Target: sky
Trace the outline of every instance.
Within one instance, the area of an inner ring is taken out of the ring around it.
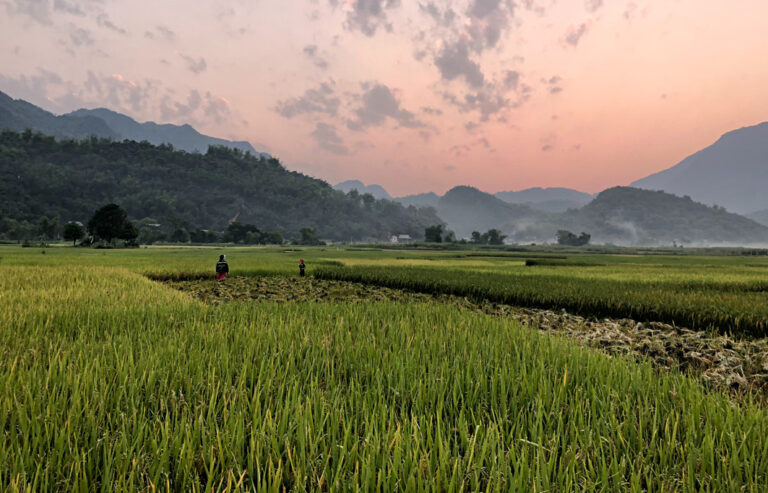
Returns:
[[[395,196],[431,191],[442,193],[456,185],[471,185],[489,192],[560,186],[594,193],[666,169],[731,130],[768,120],[768,1],[762,0],[79,0],[0,0],[0,90],[59,114],[82,108],[106,107],[140,120],[190,125],[215,137],[249,141],[258,149],[279,158],[285,167],[334,183],[350,179],[380,184]]]

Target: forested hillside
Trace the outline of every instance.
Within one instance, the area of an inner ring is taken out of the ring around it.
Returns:
[[[235,149],[212,147],[205,154],[177,151],[168,145],[157,146],[131,141],[117,142],[96,138],[59,141],[39,133],[2,131],[0,139],[0,230],[14,221],[36,221],[45,215],[63,221],[86,221],[98,207],[112,201],[123,206],[134,221],[149,218],[159,223],[222,231],[232,220],[253,224],[265,231],[282,231],[287,237],[296,236],[301,228],[314,227],[321,238],[340,240],[386,239],[390,234],[408,234],[417,238],[423,237],[424,227],[441,222],[432,210],[406,207],[391,201],[377,200],[368,195],[347,194],[334,190],[327,183],[284,168],[277,159],[254,156]]]

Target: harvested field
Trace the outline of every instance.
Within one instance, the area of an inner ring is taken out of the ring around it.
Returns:
[[[465,298],[448,295],[431,295],[344,281],[335,281],[312,278],[234,276],[223,282],[206,279],[167,281],[168,285],[190,294],[204,302],[214,304],[237,301],[312,303],[326,302],[365,303],[373,302],[440,303],[453,305],[460,309],[479,312],[498,317],[509,318],[551,334],[567,336],[585,346],[596,348],[610,355],[619,355],[648,360],[661,369],[677,369],[700,378],[709,387],[726,391],[735,396],[754,395],[762,401],[768,396],[768,339],[738,339],[725,335],[692,330],[658,322],[643,323],[628,319],[597,318],[583,317],[560,311],[518,307],[493,303],[478,303]]]

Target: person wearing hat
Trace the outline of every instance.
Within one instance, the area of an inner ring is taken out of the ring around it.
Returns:
[[[300,259],[299,270],[301,278],[305,276],[305,269],[306,267],[303,259]]]
[[[228,263],[226,261],[226,257],[222,254],[219,259],[216,265],[216,272],[217,280],[221,281],[222,280],[226,279],[227,275],[228,275],[229,271]]]

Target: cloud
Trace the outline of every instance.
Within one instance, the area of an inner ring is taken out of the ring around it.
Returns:
[[[591,13],[595,12],[600,9],[603,5],[603,0],[585,0],[585,7],[587,11]]]
[[[421,108],[422,112],[428,115],[439,116],[443,114],[443,111],[440,109],[426,106]]]
[[[189,70],[195,74],[199,74],[207,69],[207,64],[204,58],[200,57],[196,59],[190,56],[179,53],[180,57],[184,60],[187,65],[188,70]]]
[[[110,108],[119,111],[129,110],[138,113],[148,109],[149,101],[155,94],[157,88],[155,83],[148,80],[135,82],[119,74],[113,74],[109,76],[98,75],[89,71],[84,87],[87,91],[80,92],[77,98],[82,100],[88,106],[87,100],[105,102]]]
[[[341,155],[345,155],[349,154],[349,149],[345,146],[342,138],[338,135],[336,127],[334,125],[322,122],[318,122],[315,128],[310,134],[314,139],[319,147],[334,154]]]
[[[302,50],[305,56],[309,58],[316,67],[323,69],[328,69],[328,62],[323,58],[319,54],[317,45],[307,45]]]
[[[389,21],[387,15],[387,10],[399,7],[401,3],[400,0],[354,0],[347,2],[350,9],[347,14],[345,26],[348,30],[357,30],[369,37],[375,35],[376,31],[381,27],[390,32],[392,31],[392,25]],[[339,2],[332,0],[330,4],[335,5]]]
[[[489,86],[478,91],[465,93],[462,98],[450,93],[443,93],[443,99],[454,105],[463,113],[475,111],[479,112],[481,122],[485,122],[489,120],[491,116],[496,115],[507,109],[519,107],[529,99],[530,95],[530,87],[522,85],[516,93],[516,98],[514,101],[508,97],[506,92],[494,86]]]
[[[119,27],[112,22],[109,17],[105,12],[100,12],[102,13],[97,14],[96,19],[98,25],[105,28],[121,34],[127,34],[127,31]]]
[[[85,12],[76,4],[70,2],[66,0],[54,0],[53,5],[54,10],[72,15],[80,16],[84,16]]]
[[[84,28],[81,28],[74,25],[70,25],[70,39],[76,47],[93,45],[94,41],[90,31]]]
[[[364,92],[362,96],[362,105],[355,111],[356,119],[348,121],[347,126],[352,130],[361,130],[370,126],[379,126],[383,124],[390,118],[396,121],[399,126],[410,128],[417,128],[426,126],[417,119],[413,113],[401,107],[401,103],[387,86],[376,82],[375,84]]]
[[[160,81],[146,80],[132,80],[120,74],[106,75],[89,71],[84,81],[67,81],[54,72],[39,70],[36,74],[14,78],[0,75],[0,86],[13,97],[23,99],[56,113],[63,113],[84,107],[104,107],[143,120],[155,120],[180,124],[186,123],[198,127],[210,124],[226,124],[230,129],[245,125],[241,116],[231,108],[230,103],[224,98],[208,91],[202,92],[196,89],[189,90],[180,98],[175,89],[161,87]]]
[[[436,24],[442,27],[451,27],[457,18],[457,14],[452,8],[448,7],[444,10],[440,9],[435,2],[431,1],[426,3],[420,3],[419,6],[420,11],[433,19]]]
[[[559,75],[555,75],[547,79],[541,79],[541,82],[547,87],[547,91],[551,94],[557,94],[563,91],[563,89],[561,86],[562,79]]]
[[[579,43],[582,37],[587,33],[588,27],[585,23],[583,23],[577,27],[570,27],[565,37],[565,42],[570,45],[576,47]]]
[[[37,73],[30,75],[22,75],[17,78],[13,78],[0,74],[0,88],[10,96],[17,99],[23,99],[50,110],[58,111],[59,107],[49,97],[50,88],[60,86],[63,82],[61,76],[54,72],[42,69],[38,69]]]
[[[335,96],[335,91],[333,86],[333,82],[325,82],[315,89],[308,89],[301,97],[280,101],[276,105],[274,109],[277,113],[286,118],[292,118],[298,115],[316,113],[332,116],[336,115],[341,103],[339,98]]]
[[[4,2],[8,15],[20,15],[27,16],[31,19],[36,21],[43,25],[47,25],[51,24],[51,5],[49,0],[9,0]]]
[[[449,152],[455,156],[456,157],[460,157],[467,153],[471,151],[471,148],[467,145],[455,145],[450,148],[449,147]]]
[[[554,150],[556,146],[557,140],[557,134],[548,134],[540,139],[541,149],[542,152],[548,152]]]
[[[186,102],[174,101],[170,94],[165,94],[162,99],[160,108],[162,120],[167,121],[177,120],[187,118],[200,108],[203,102],[203,99],[198,90],[191,90],[188,95]]]
[[[466,31],[472,41],[473,49],[479,53],[487,49],[496,47],[505,33],[509,30],[514,13],[514,3],[509,0],[473,0],[467,11],[468,21]]]
[[[432,0],[419,4],[419,11],[433,22],[434,26],[414,41],[420,45],[415,53],[431,55],[430,59],[438,70],[442,81],[446,83],[464,82],[464,95],[461,89],[453,88],[452,93],[442,92],[443,98],[464,112],[476,111],[480,112],[480,121],[487,121],[490,117],[510,108],[518,107],[529,98],[528,87],[523,91],[521,82],[522,74],[516,70],[506,70],[494,73],[483,68],[486,52],[502,49],[502,44],[513,23],[516,8],[513,0],[468,0],[460,15],[456,14],[454,3],[449,2],[441,3]]]
[[[161,25],[157,25],[153,31],[146,31],[144,36],[150,39],[156,39],[157,36],[164,38],[167,41],[174,41],[176,37],[175,32],[166,26]]]
[[[94,13],[98,24],[126,33],[110,22],[103,9],[102,0],[0,0],[0,6],[4,5],[7,13],[11,16],[25,16],[43,25],[51,25],[53,14],[63,14],[82,17]]]
[[[506,89],[517,90],[519,83],[521,75],[518,71],[511,70],[513,71],[507,71],[504,73],[503,84]]]
[[[210,92],[206,92],[205,102],[203,106],[203,113],[208,119],[217,123],[222,123],[227,120],[230,114],[230,104],[225,98],[212,96]]]
[[[490,150],[491,148],[490,142],[489,142],[487,138],[483,137],[481,137],[474,142],[475,145],[479,145],[485,148]]]
[[[468,85],[475,88],[480,87],[484,84],[485,79],[479,65],[474,61],[469,58],[469,48],[466,42],[460,41],[459,42],[445,46],[441,52],[434,58],[434,62],[440,72],[442,79],[447,81],[451,81],[460,77],[464,79]]]

